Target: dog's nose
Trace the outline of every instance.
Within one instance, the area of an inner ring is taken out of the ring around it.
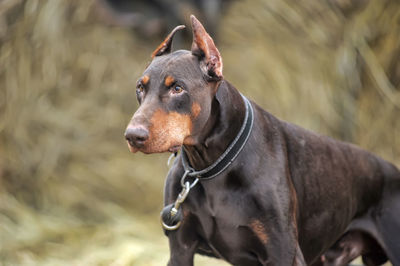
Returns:
[[[131,146],[135,147],[139,147],[143,146],[144,142],[149,138],[149,134],[148,130],[142,127],[128,127],[125,132],[125,138],[129,143]]]

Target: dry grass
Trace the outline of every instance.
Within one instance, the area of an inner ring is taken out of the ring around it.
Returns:
[[[149,60],[150,53],[160,40],[145,40],[125,29],[104,26],[93,13],[93,1],[63,0],[42,1],[36,0],[16,1],[6,0],[0,3],[0,265],[164,265],[168,257],[167,243],[158,224],[158,213],[161,209],[163,180],[167,169],[165,163],[168,155],[130,155],[123,139],[123,131],[136,107],[134,84]],[[393,161],[400,162],[400,112],[397,106],[399,90],[397,82],[388,83],[394,59],[399,53],[399,25],[394,22],[400,16],[395,1],[372,1],[369,7],[349,17],[344,17],[335,9],[321,1],[311,5],[291,4],[287,1],[247,1],[236,1],[221,24],[220,47],[224,60],[226,77],[247,95],[278,116],[319,132],[350,140]],[[204,258],[199,258],[199,265],[218,265]],[[364,38],[368,46],[362,46]]]

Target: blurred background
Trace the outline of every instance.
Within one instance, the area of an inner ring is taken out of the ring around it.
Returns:
[[[136,108],[135,83],[150,60],[150,54],[174,26],[185,23],[189,28],[176,36],[175,47],[190,49],[191,39],[189,14],[196,14],[216,40],[224,61],[224,76],[247,96],[278,117],[326,135],[355,143],[400,166],[400,2],[395,0],[325,0],[321,1],[269,0],[195,0],[189,1],[147,0],[0,0],[0,265],[165,265],[168,259],[168,246],[159,224],[164,179],[168,169],[166,163],[169,154],[154,155],[130,154],[122,136],[126,126]],[[198,257],[198,265],[228,265],[210,259]]]

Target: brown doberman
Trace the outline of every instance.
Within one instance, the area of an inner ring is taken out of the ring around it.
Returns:
[[[165,186],[165,207],[162,213],[162,224],[169,241],[171,251],[169,265],[193,265],[194,254],[198,253],[223,259],[234,265],[345,265],[355,257],[361,255],[367,265],[379,265],[389,259],[394,265],[400,265],[400,172],[394,165],[356,146],[319,135],[278,119],[241,95],[238,90],[223,78],[221,56],[212,39],[198,20],[191,15],[193,38],[191,51],[181,50],[170,52],[174,34],[185,26],[177,26],[152,54],[152,61],[137,83],[136,94],[140,105],[126,129],[125,136],[131,152],[141,151],[145,153],[180,152],[168,174]]]

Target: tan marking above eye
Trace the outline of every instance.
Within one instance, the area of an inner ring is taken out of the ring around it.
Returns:
[[[164,83],[166,87],[170,87],[175,81],[175,80],[172,76],[168,76],[165,78],[165,82]]]
[[[148,75],[147,75],[143,76],[143,78],[141,79],[141,83],[144,85],[145,85],[149,82],[149,78],[150,79]]]

